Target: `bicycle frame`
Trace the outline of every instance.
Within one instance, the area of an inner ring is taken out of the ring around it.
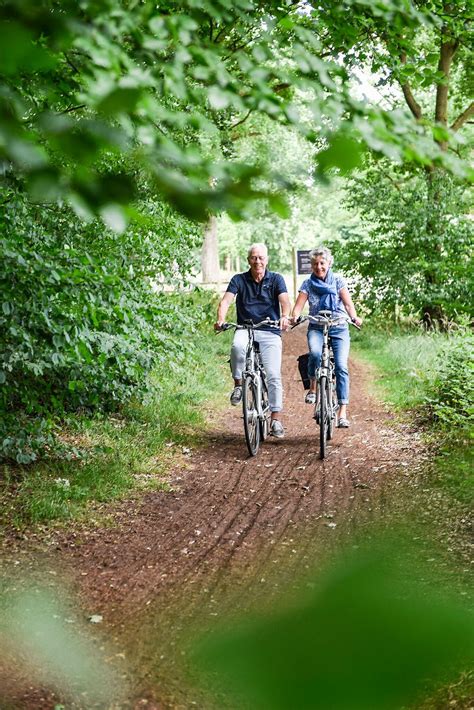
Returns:
[[[331,357],[330,337],[329,332],[330,328],[344,324],[349,321],[344,316],[333,318],[332,311],[319,311],[318,316],[305,316],[299,319],[299,323],[308,320],[322,326],[323,343],[320,366],[316,374],[318,384],[316,401],[313,416],[320,428],[320,458],[324,459],[326,455],[326,444],[332,437],[338,406],[334,391],[335,375],[335,367]]]

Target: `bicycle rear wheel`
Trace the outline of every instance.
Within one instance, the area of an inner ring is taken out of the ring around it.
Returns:
[[[243,385],[243,398],[242,396],[244,427],[245,437],[248,450],[251,456],[255,456],[258,451],[260,442],[260,423],[258,417],[257,388],[251,376],[244,376]]]
[[[320,440],[320,459],[324,459],[326,455],[327,445],[328,421],[328,410],[327,387],[327,376],[320,377],[319,386],[320,405],[319,418]]]

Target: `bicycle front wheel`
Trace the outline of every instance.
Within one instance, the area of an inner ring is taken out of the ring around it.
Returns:
[[[328,420],[328,428],[327,439],[330,440],[332,439],[334,432],[334,428],[337,410],[338,406],[336,390],[335,381],[334,377],[331,377],[327,384],[328,386],[328,401],[330,404],[330,408]]]
[[[260,425],[258,415],[257,388],[251,376],[245,376],[243,382],[243,395],[242,399],[243,405],[243,414],[245,438],[248,450],[251,456],[255,456],[258,452],[260,441]]]
[[[320,405],[319,418],[320,440],[320,459],[324,459],[326,455],[327,445],[328,421],[327,377],[324,376],[320,378],[319,385]]]
[[[270,409],[268,397],[268,389],[265,375],[261,373],[261,387],[262,397],[261,402],[262,414],[262,418],[259,422],[260,426],[260,437],[263,442],[267,438],[270,428]]]

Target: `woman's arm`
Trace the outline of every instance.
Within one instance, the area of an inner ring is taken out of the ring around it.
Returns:
[[[339,291],[339,295],[348,314],[352,321],[356,326],[360,327],[362,323],[362,319],[360,319],[357,315],[351,296],[346,286]]]
[[[295,321],[299,317],[304,306],[308,298],[308,294],[300,290],[292,312],[292,320]]]

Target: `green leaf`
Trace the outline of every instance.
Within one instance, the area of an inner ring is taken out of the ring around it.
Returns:
[[[98,111],[107,115],[114,115],[120,113],[133,113],[142,95],[142,89],[137,87],[117,87],[111,91],[99,101],[97,107]]]
[[[268,198],[269,205],[272,210],[281,217],[285,219],[289,217],[291,213],[291,210],[287,200],[283,195],[270,195]]]
[[[318,171],[323,173],[332,168],[338,168],[343,174],[347,174],[357,167],[361,165],[362,156],[364,149],[362,145],[353,137],[344,133],[338,133],[330,139],[328,148],[317,154]]]
[[[37,45],[33,34],[30,30],[18,23],[13,21],[0,21],[0,65],[2,73],[10,76],[14,75],[18,72],[24,72],[29,73],[47,70],[53,67],[56,61],[54,57],[45,49]]]
[[[299,599],[291,599],[285,608],[263,618],[242,619],[239,626],[233,618],[228,631],[217,633],[196,651],[196,661],[205,668],[204,674],[219,678],[226,691],[231,692],[230,705],[260,709],[318,708],[336,710],[364,710],[371,708],[394,710],[412,705],[424,688],[428,678],[455,679],[462,668],[469,668],[474,658],[474,623],[471,613],[454,598],[439,597],[428,586],[417,583],[423,564],[416,564],[408,554],[398,570],[399,547],[398,543],[381,552],[374,550],[355,556],[346,555],[335,568],[318,577],[311,585],[316,591]]]

